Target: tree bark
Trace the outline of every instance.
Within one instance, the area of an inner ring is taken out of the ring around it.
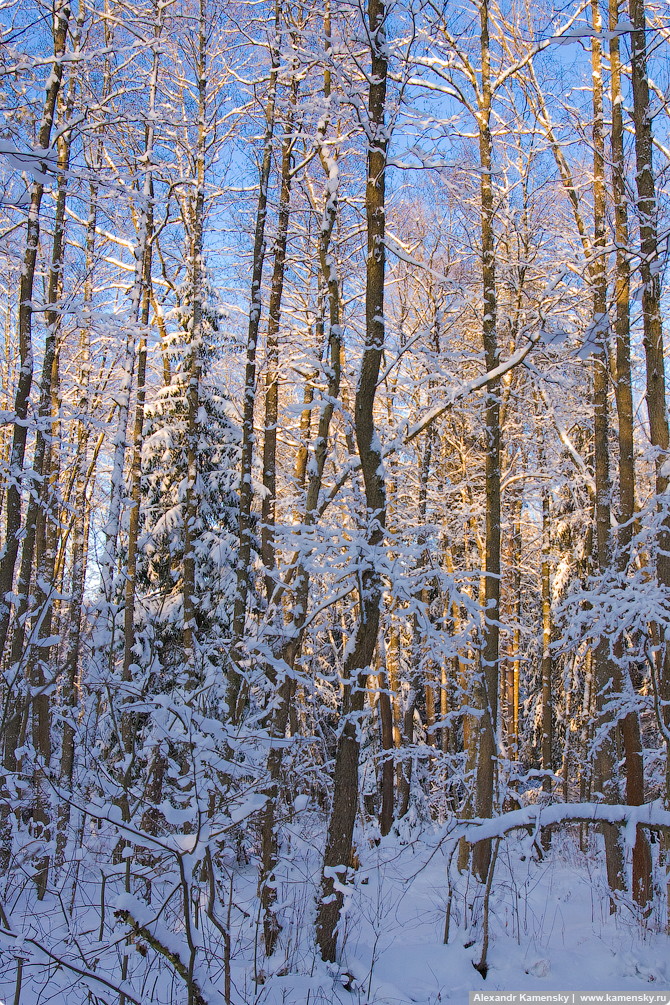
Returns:
[[[657,223],[657,204],[653,163],[652,123],[647,68],[645,0],[630,0],[630,19],[633,25],[631,36],[631,67],[635,137],[637,202],[640,238],[640,271],[642,283],[642,306],[643,336],[646,365],[646,399],[651,443],[655,450],[656,493],[659,503],[668,486],[670,479],[666,465],[669,445],[669,432],[666,408],[664,353],[661,306],[661,263],[659,257]],[[658,581],[665,589],[670,588],[670,518],[666,515],[658,538],[657,571]],[[666,646],[660,669],[660,696],[664,725],[670,727],[670,647]],[[670,804],[670,757],[666,764],[666,803]]]
[[[282,143],[281,174],[277,231],[275,242],[274,263],[269,306],[265,384],[265,409],[263,459],[263,483],[265,491],[261,507],[261,555],[265,570],[266,595],[269,603],[274,593],[276,493],[276,456],[279,391],[279,333],[286,258],[292,175],[292,153],[294,142],[294,120],[298,91],[298,77],[294,74],[291,79],[290,92]]]
[[[485,401],[486,415],[485,437],[486,465],[486,542],[484,612],[481,688],[476,688],[482,712],[479,722],[476,757],[476,815],[480,817],[492,816],[497,749],[496,736],[498,713],[499,657],[500,543],[501,497],[500,468],[501,439],[500,420],[500,379],[496,378],[487,384]],[[493,154],[490,124],[492,101],[490,61],[488,0],[480,2],[481,90],[478,117],[481,178],[480,185],[483,299],[483,337],[486,367],[490,371],[498,367],[499,357],[497,330],[493,178]],[[481,841],[473,848],[473,870],[481,882],[486,882],[490,863],[491,841]]]
[[[550,645],[552,629],[551,614],[550,565],[550,504],[548,488],[544,487],[542,494],[542,557],[541,568],[542,600],[542,766],[544,773],[542,788],[546,792],[551,794],[551,781],[547,773],[552,771],[553,706],[552,697],[552,675],[553,663]]]
[[[239,662],[244,631],[251,557],[251,507],[253,494],[251,482],[254,440],[253,424],[256,384],[256,358],[262,302],[262,277],[266,251],[265,240],[268,188],[272,159],[272,143],[275,121],[276,94],[280,60],[279,52],[281,32],[282,0],[275,0],[275,38],[270,50],[271,66],[266,113],[266,121],[255,228],[250,305],[247,340],[242,430],[240,493],[238,528],[238,549],[231,649],[228,676],[228,716],[233,723],[238,722],[242,710],[239,706],[242,678],[239,668]]]
[[[28,427],[26,423],[33,375],[32,324],[34,282],[40,231],[40,214],[43,191],[43,182],[33,181],[27,227],[26,244],[19,289],[19,341],[20,367],[14,405],[15,418],[9,468],[9,474],[6,503],[6,531],[4,548],[0,556],[0,653],[5,651],[11,608],[10,598],[20,537],[21,521],[21,484]],[[47,152],[51,142],[51,134],[63,72],[62,57],[65,51],[70,14],[69,2],[60,0],[54,9],[54,58],[46,85],[46,95],[38,135],[38,148]],[[38,167],[44,174],[48,166],[42,162]]]
[[[334,888],[335,875],[344,880],[350,859],[356,810],[358,802],[359,721],[363,706],[367,677],[377,639],[382,591],[375,553],[383,542],[386,518],[386,492],[380,445],[375,429],[373,411],[384,342],[385,216],[385,175],[388,138],[385,123],[386,90],[388,69],[385,30],[386,10],[383,0],[368,0],[368,35],[371,52],[371,74],[369,78],[366,210],[368,240],[366,278],[366,338],[354,408],[356,438],[364,482],[368,521],[366,563],[361,571],[360,612],[355,639],[345,662],[345,678],[350,681],[351,693],[343,714],[343,723],[338,741],[334,777],[333,801],[328,829],[316,923],[316,939],[323,959],[333,961],[336,956],[338,919],[343,900],[341,892]]]
[[[612,176],[615,216],[616,263],[615,267],[616,337],[616,362],[615,389],[618,419],[619,464],[618,569],[624,575],[629,562],[635,509],[634,424],[630,354],[630,287],[629,238],[624,147],[623,106],[619,37],[614,30],[620,19],[621,0],[609,0],[609,26],[613,34],[609,44],[611,75],[612,130],[611,136]],[[627,805],[642,805],[644,801],[644,772],[639,714],[636,710],[628,713],[620,723],[625,753],[626,799]],[[652,899],[651,852],[647,835],[643,828],[638,827],[632,858],[632,874],[633,898],[643,907]],[[628,667],[619,664],[615,684],[616,690],[633,692]],[[621,637],[614,642],[614,660],[615,666],[624,654],[625,640]]]
[[[594,440],[596,498],[596,541],[598,568],[601,575],[608,574],[611,558],[610,491],[608,425],[608,349],[609,323],[607,301],[605,188],[604,179],[604,143],[601,20],[598,0],[592,0],[592,20],[594,32],[592,39],[593,115],[594,182],[594,233],[591,275],[593,295],[593,338],[597,343],[593,372]],[[611,727],[611,713],[605,709],[611,698],[612,664],[608,638],[601,638],[595,646],[595,674],[597,693],[598,724],[602,735],[597,753],[596,785],[606,803],[620,802],[616,753]],[[611,891],[624,889],[624,863],[618,828],[603,823],[608,881]]]
[[[198,93],[198,136],[196,154],[196,190],[192,213],[191,278],[192,311],[187,397],[187,472],[184,508],[182,591],[183,614],[183,647],[187,689],[194,689],[198,682],[196,663],[196,567],[195,548],[198,520],[198,429],[199,421],[201,364],[203,333],[203,254],[205,199],[205,162],[207,138],[207,121],[206,0],[200,0],[199,10],[197,64],[196,68]]]
[[[328,114],[321,119],[317,135],[320,158],[328,179],[318,242],[318,252],[321,271],[328,292],[329,314],[329,336],[328,393],[320,411],[318,427],[314,443],[314,458],[305,498],[304,526],[309,529],[318,521],[318,506],[328,448],[330,429],[335,403],[340,393],[342,345],[340,294],[335,258],[330,251],[331,238],[337,217],[339,176],[336,156],[331,156],[326,141]],[[274,950],[280,929],[273,907],[276,900],[276,889],[271,881],[277,858],[277,839],[275,816],[284,746],[278,744],[271,748],[268,760],[269,787],[262,825],[261,869],[259,879],[260,896],[264,912],[264,940],[266,953],[269,957]],[[283,661],[292,671],[300,652],[304,629],[307,622],[310,578],[306,560],[309,552],[295,555],[296,567],[293,610],[283,651]],[[284,739],[293,691],[291,678],[286,676],[277,688],[278,704],[270,727],[273,738]],[[296,460],[295,475],[300,481],[304,476],[307,454],[300,448]],[[324,74],[324,95],[328,109],[330,96],[330,75]],[[330,36],[329,7],[324,18],[324,32],[328,43]]]

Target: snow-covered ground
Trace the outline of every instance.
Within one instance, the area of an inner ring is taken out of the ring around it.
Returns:
[[[314,898],[323,832],[316,815],[306,811],[286,829],[278,878],[278,900],[283,929],[280,946],[271,961],[263,959],[254,861],[243,867],[234,862],[234,892],[230,915],[232,937],[231,1002],[258,1005],[320,1005],[333,1002],[386,1005],[414,1002],[430,1005],[449,1000],[467,1005],[468,992],[547,995],[576,993],[661,994],[670,990],[670,951],[665,929],[666,893],[658,890],[650,916],[642,920],[630,904],[622,903],[616,914],[610,914],[601,838],[592,827],[586,852],[580,851],[576,825],[553,837],[551,849],[542,859],[514,834],[501,842],[490,896],[488,972],[485,980],[473,966],[481,956],[484,888],[466,875],[458,876],[453,856],[449,941],[444,945],[445,916],[450,893],[446,872],[453,845],[444,828],[430,825],[376,842],[360,833],[356,844],[360,862],[346,896],[341,959],[336,967],[322,963],[313,949]],[[128,976],[139,1001],[187,1005],[186,987],[167,962],[137,941],[126,950],[123,924],[114,918],[114,880],[107,880],[104,938],[100,943],[100,884],[94,885],[92,868],[83,868],[69,934],[63,920],[70,908],[51,895],[38,907],[28,885],[10,907],[13,930],[29,935],[119,986],[122,954],[129,953]],[[82,1002],[118,1003],[119,993],[33,956],[31,944],[25,944],[20,1003],[24,1005],[78,1005]],[[211,980],[208,998],[217,1004],[225,1001],[222,950],[200,916],[199,938],[202,942],[200,972]],[[16,960],[22,948],[3,938],[0,1002],[13,1004],[16,988]],[[160,923],[172,928],[172,946],[180,941],[178,915],[165,910]]]

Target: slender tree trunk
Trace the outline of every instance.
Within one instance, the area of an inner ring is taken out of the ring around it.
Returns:
[[[43,566],[46,526],[46,510],[52,503],[49,485],[50,469],[51,431],[47,432],[47,424],[51,425],[52,403],[52,382],[57,349],[57,332],[61,316],[55,307],[60,292],[64,246],[64,226],[71,136],[68,132],[61,136],[59,144],[59,168],[51,263],[48,284],[47,330],[40,387],[39,421],[35,441],[33,468],[36,485],[30,495],[27,509],[17,590],[19,603],[13,626],[9,663],[17,683],[35,645],[33,634],[39,632],[37,620],[29,637],[29,653],[25,652],[25,642],[30,618],[29,607],[43,620],[44,590],[39,588],[31,605],[30,589],[35,563],[39,572],[38,580],[44,584],[44,570]],[[16,696],[5,736],[5,763],[8,768],[15,764],[14,752],[18,741],[21,712],[20,690]],[[70,119],[74,105],[74,85],[71,84],[67,105],[66,121]],[[44,704],[38,696],[35,701]]]
[[[382,752],[381,769],[381,794],[380,827],[382,836],[388,835],[393,822],[394,800],[394,769],[395,765],[394,750],[394,733],[393,712],[390,685],[389,674],[380,668],[377,678],[379,687],[378,698]]]
[[[88,510],[86,495],[88,479],[88,444],[90,433],[90,339],[91,335],[90,314],[92,301],[99,184],[94,170],[90,187],[89,210],[86,233],[86,276],[84,286],[84,309],[89,317],[82,331],[80,345],[81,353],[77,433],[78,439],[71,583],[70,620],[63,678],[63,704],[67,710],[64,716],[61,749],[60,784],[71,793],[75,759],[75,710],[78,699],[76,681],[79,659],[82,614],[87,556]],[[55,864],[58,869],[63,864],[70,814],[70,802],[66,799],[59,803]],[[102,136],[98,135],[94,164],[98,169],[102,162],[103,149]],[[105,60],[102,94],[108,95],[110,83],[109,61]]]
[[[642,313],[646,371],[646,398],[651,442],[656,451],[656,492],[659,503],[669,484],[666,463],[669,445],[669,432],[666,408],[664,353],[661,304],[661,263],[659,257],[657,225],[657,205],[653,164],[652,122],[647,71],[645,0],[630,0],[630,19],[633,25],[631,36],[631,68],[635,133],[637,204],[640,235],[640,269],[642,284]],[[670,589],[670,518],[666,516],[658,539],[657,570],[659,584]],[[660,673],[660,696],[665,727],[670,726],[670,647],[666,646]],[[666,802],[670,803],[670,757],[666,764]]]
[[[337,941],[337,925],[343,895],[334,889],[334,875],[345,878],[351,854],[353,831],[358,800],[358,767],[359,755],[358,722],[363,709],[366,681],[377,640],[382,592],[380,575],[375,558],[375,551],[383,542],[386,518],[386,493],[381,451],[374,424],[373,409],[384,343],[385,215],[385,174],[388,139],[385,123],[386,86],[388,69],[385,29],[386,11],[383,0],[368,0],[368,34],[371,52],[371,74],[369,79],[366,208],[368,241],[366,280],[366,338],[354,408],[356,439],[361,462],[368,516],[367,542],[368,556],[361,573],[360,614],[355,637],[345,662],[345,678],[350,682],[351,696],[343,715],[344,723],[338,739],[334,777],[333,801],[328,829],[316,923],[316,938],[323,960],[335,960]]]
[[[279,333],[286,258],[292,174],[292,153],[294,142],[294,120],[298,91],[298,79],[295,74],[291,80],[290,92],[282,145],[280,195],[272,281],[269,307],[265,385],[265,412],[263,458],[263,483],[265,491],[262,502],[261,517],[261,553],[265,570],[266,595],[269,602],[274,591],[276,490],[276,452],[279,394]]]
[[[251,520],[252,486],[251,482],[254,439],[253,421],[256,386],[256,358],[262,302],[262,277],[266,251],[265,232],[269,180],[272,162],[272,143],[275,121],[276,93],[280,59],[279,51],[281,32],[282,0],[275,0],[275,39],[271,49],[271,69],[266,110],[266,124],[260,173],[253,256],[250,307],[247,341],[242,430],[240,498],[239,508],[238,545],[231,653],[228,677],[228,713],[232,722],[238,722],[242,710],[239,706],[242,679],[239,668],[246,613],[247,594],[251,557]]]
[[[496,736],[498,713],[499,650],[500,553],[501,490],[500,479],[501,432],[500,427],[500,379],[496,378],[486,386],[486,541],[484,633],[482,651],[482,685],[478,697],[481,702],[482,713],[479,724],[476,764],[476,815],[480,817],[492,816],[497,749]],[[488,0],[482,0],[480,7],[481,79],[481,97],[478,115],[481,179],[480,186],[483,295],[484,306],[483,335],[486,366],[489,371],[498,367],[497,309],[496,292],[492,141],[490,123],[492,97],[490,71]],[[490,841],[477,842],[473,850],[473,869],[480,881],[485,882],[488,875],[491,851]]]
[[[183,556],[183,637],[184,663],[187,676],[186,686],[190,689],[197,687],[198,677],[196,665],[196,599],[195,595],[196,573],[195,545],[198,523],[198,416],[200,405],[200,387],[203,329],[203,237],[205,202],[205,164],[207,137],[207,84],[206,39],[207,29],[206,0],[200,0],[199,17],[197,70],[198,86],[198,136],[196,156],[196,188],[192,219],[191,274],[192,317],[190,337],[190,361],[187,394],[187,475],[184,505]]]
[[[126,685],[132,681],[132,669],[134,662],[135,633],[134,628],[137,564],[137,550],[140,516],[141,486],[141,456],[144,419],[147,350],[146,341],[151,293],[152,242],[153,234],[153,148],[155,125],[155,103],[158,80],[159,58],[157,44],[163,23],[161,18],[155,25],[155,40],[149,89],[147,122],[145,128],[144,156],[145,170],[143,182],[142,203],[139,226],[145,230],[144,238],[139,234],[140,243],[144,244],[142,304],[140,318],[141,331],[138,350],[136,402],[133,435],[133,451],[131,465],[131,505],[129,511],[128,540],[128,553],[126,567],[124,622],[124,655],[122,679]],[[134,730],[132,717],[122,711],[121,716],[122,744],[127,755],[132,751]]]
[[[552,675],[553,663],[550,645],[552,628],[551,615],[550,566],[550,535],[549,490],[544,486],[542,494],[542,559],[541,568],[542,598],[542,767],[545,774],[543,778],[543,791],[551,793],[551,780],[546,773],[552,771],[553,710],[552,693]]]
[[[629,239],[624,146],[623,107],[619,37],[614,30],[620,19],[621,0],[609,0],[609,26],[613,34],[609,44],[611,75],[612,119],[611,147],[612,157],[612,184],[615,208],[616,274],[615,285],[616,319],[616,372],[615,387],[618,419],[619,467],[618,568],[623,575],[629,562],[635,507],[635,482],[633,433],[634,423],[630,353],[630,292]],[[628,713],[621,723],[625,754],[626,799],[627,805],[641,805],[644,801],[644,774],[639,714],[636,710]],[[642,906],[649,902],[652,894],[651,853],[648,838],[644,829],[639,826],[633,851],[633,898]],[[633,691],[628,667],[619,664],[615,686],[617,690]],[[614,644],[614,666],[623,656],[625,642],[621,636]]]
[[[594,357],[594,442],[596,497],[596,535],[598,570],[604,576],[609,570],[611,555],[609,451],[608,432],[608,346],[609,324],[607,302],[606,242],[603,104],[601,21],[598,0],[592,0],[593,35],[592,40],[592,66],[593,72],[594,226],[593,259],[591,271],[593,296],[593,335],[598,344]],[[602,737],[597,752],[596,784],[606,803],[619,803],[617,760],[612,729],[607,727],[612,715],[605,709],[611,697],[612,665],[608,638],[600,638],[595,647],[595,671],[597,694],[598,722]],[[618,828],[603,823],[608,881],[612,892],[624,888],[624,863]]]
[[[515,623],[513,641],[514,650],[512,694],[512,718],[513,756],[515,760],[519,761],[519,699],[521,652],[521,627],[522,606],[521,583],[521,566],[522,540],[521,521],[522,499],[520,494],[515,502],[513,531],[514,551],[513,574],[514,604],[514,619]]]
[[[335,258],[329,249],[337,216],[339,175],[336,157],[330,155],[326,141],[328,118],[327,113],[321,121],[317,135],[320,157],[328,178],[325,201],[319,237],[318,250],[321,272],[328,291],[329,315],[329,339],[328,394],[320,412],[317,434],[314,443],[314,457],[305,499],[304,525],[308,529],[317,523],[318,507],[328,447],[330,429],[335,403],[340,393],[342,346],[340,295]],[[262,826],[261,872],[259,878],[259,889],[264,912],[264,938],[266,953],[269,957],[274,950],[280,929],[273,907],[276,900],[276,888],[271,882],[277,859],[277,839],[275,816],[284,746],[278,744],[272,747],[268,759],[269,788]],[[308,553],[295,556],[297,567],[294,586],[295,601],[283,653],[283,661],[292,671],[299,656],[304,629],[307,621],[310,577],[306,561]],[[293,691],[291,677],[285,677],[278,687],[278,703],[271,725],[272,737],[284,739],[290,710],[290,702]],[[300,450],[296,462],[296,476],[302,479],[304,470]],[[330,98],[330,76],[325,74],[324,93],[327,105]],[[329,7],[323,20],[326,39],[330,37]]]
[[[401,753],[398,777],[397,819],[402,819],[408,812],[410,799],[413,764],[412,750],[414,743],[414,722],[417,697],[416,672],[410,672],[409,683],[405,705],[402,717],[402,745],[403,749]],[[416,653],[420,648],[420,641],[417,621],[415,617],[413,646]]]
[[[31,189],[31,199],[28,214],[26,244],[19,289],[19,341],[20,367],[14,405],[15,419],[10,459],[6,506],[6,531],[4,548],[0,554],[0,653],[4,652],[8,631],[11,607],[10,597],[20,537],[21,521],[21,484],[28,426],[27,419],[33,373],[32,330],[33,290],[40,230],[40,214],[43,191],[43,183],[34,180]],[[62,57],[65,51],[70,14],[68,0],[61,0],[55,5],[53,26],[54,38],[54,59],[46,84],[46,95],[38,135],[38,148],[48,150],[51,143],[51,133],[63,72]],[[39,170],[46,172],[48,166],[42,163]]]

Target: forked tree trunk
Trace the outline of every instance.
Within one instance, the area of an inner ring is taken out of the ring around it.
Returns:
[[[58,484],[60,449],[60,424],[52,419],[53,407],[59,408],[58,394],[54,395],[54,383],[58,381],[58,335],[61,315],[56,306],[62,291],[66,197],[72,133],[64,131],[58,140],[58,178],[51,258],[47,289],[46,333],[40,391],[39,420],[36,434],[33,467],[36,484],[29,498],[18,587],[19,603],[10,652],[11,671],[17,684],[24,672],[33,697],[31,710],[33,748],[36,756],[32,782],[32,835],[48,844],[50,839],[49,798],[45,780],[51,758],[51,726],[50,701],[45,692],[49,667],[50,646],[45,642],[51,634],[51,622],[54,569],[58,530]],[[25,723],[31,697],[18,688],[5,737],[5,763],[12,771],[18,767],[15,754],[21,727],[21,719]],[[46,894],[50,857],[45,852],[36,864],[35,881],[39,900]],[[30,604],[30,586],[33,575],[35,584],[34,612],[27,652],[24,647]],[[65,126],[70,122],[74,108],[75,84],[72,80],[64,110]],[[64,51],[65,39],[58,41],[60,21],[56,21],[55,53]],[[77,31],[74,49],[78,48],[79,36]],[[56,108],[60,94],[58,89],[55,96]]]
[[[321,120],[317,136],[320,158],[328,179],[318,246],[320,268],[328,293],[329,315],[329,338],[328,393],[320,412],[314,447],[313,463],[305,499],[304,526],[310,529],[318,520],[318,506],[329,443],[330,427],[336,401],[340,393],[342,346],[341,310],[338,277],[334,257],[330,250],[331,240],[337,217],[339,177],[337,159],[328,149],[326,138],[328,119],[327,113]],[[271,748],[267,764],[269,778],[268,797],[263,814],[262,829],[261,868],[259,879],[259,890],[264,913],[264,942],[267,956],[272,955],[280,930],[274,907],[277,892],[272,879],[277,860],[276,806],[279,793],[279,782],[283,757],[283,746],[278,744]],[[294,586],[294,604],[283,653],[283,661],[292,671],[299,656],[305,626],[307,622],[310,576],[305,553],[294,556],[297,564]],[[284,738],[289,717],[293,680],[288,675],[278,686],[278,702],[271,724],[272,737],[279,739]],[[307,452],[300,449],[296,458],[295,477],[301,482],[305,475]],[[329,7],[324,18],[324,31],[328,50],[330,34]],[[327,72],[324,81],[324,95],[328,105],[330,97],[330,76]]]

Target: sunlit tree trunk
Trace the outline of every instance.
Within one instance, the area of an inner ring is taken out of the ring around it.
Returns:
[[[487,385],[485,402],[486,412],[486,520],[485,607],[482,650],[481,685],[476,686],[478,706],[482,709],[477,735],[475,812],[478,817],[492,816],[495,777],[496,737],[498,714],[500,564],[500,530],[501,508],[500,470],[501,448],[500,411],[500,379],[496,378]],[[481,83],[481,97],[478,115],[481,179],[480,184],[483,299],[483,336],[486,368],[490,371],[498,367],[497,306],[496,292],[492,137],[490,124],[492,96],[490,64],[488,0],[480,2]],[[473,870],[482,883],[487,879],[491,851],[490,841],[481,841],[473,849]]]
[[[633,27],[631,34],[631,69],[635,134],[637,204],[640,240],[640,271],[642,283],[642,315],[646,370],[646,399],[651,443],[655,450],[656,492],[659,501],[666,491],[670,480],[666,464],[669,445],[669,432],[666,406],[664,352],[661,305],[661,262],[658,245],[657,202],[653,163],[652,119],[647,64],[645,0],[630,0],[630,17]],[[670,518],[665,517],[658,541],[657,570],[659,583],[670,588]],[[665,656],[660,659],[660,696],[665,727],[670,726],[670,647],[665,646]],[[670,803],[670,757],[666,765],[666,802]]]
[[[613,33],[609,44],[611,75],[612,123],[611,142],[616,251],[615,298],[616,365],[615,386],[618,421],[619,463],[618,568],[624,574],[629,561],[635,508],[634,423],[630,353],[630,277],[626,177],[619,35],[614,30],[620,19],[621,0],[609,0],[609,27]],[[635,710],[628,713],[620,723],[625,753],[626,801],[628,805],[641,805],[644,801],[644,773],[639,713]],[[639,826],[633,851],[633,895],[637,903],[644,905],[651,899],[652,887],[650,846],[645,830]],[[619,664],[626,642],[620,636],[614,643],[615,686],[618,691],[633,692],[628,668]]]

